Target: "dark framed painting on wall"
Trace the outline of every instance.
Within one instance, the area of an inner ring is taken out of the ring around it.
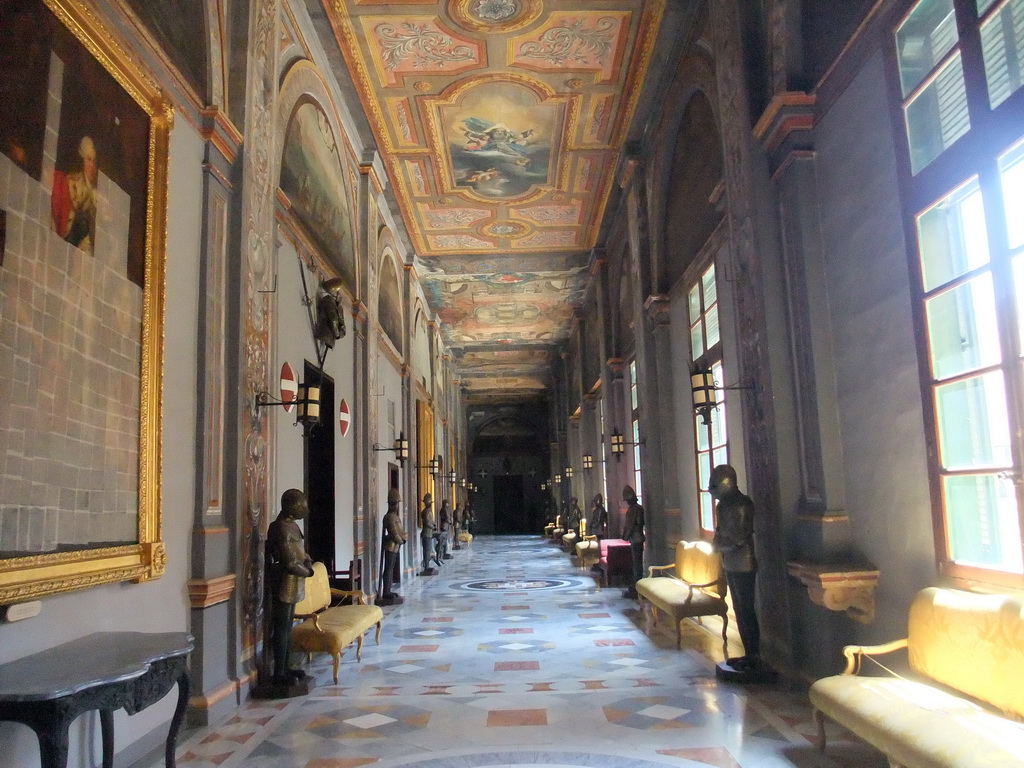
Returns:
[[[0,275],[0,363],[8,373],[0,383],[0,605],[110,582],[156,578],[164,572],[166,560],[161,530],[160,455],[168,144],[172,112],[159,89],[84,2],[77,0],[0,0],[0,199],[0,208],[6,211],[6,247]]]

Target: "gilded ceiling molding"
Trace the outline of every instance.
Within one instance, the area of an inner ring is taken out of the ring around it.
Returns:
[[[467,31],[497,34],[521,29],[535,22],[544,10],[543,0],[450,0],[449,9],[453,21]]]
[[[203,108],[200,112],[202,121],[200,129],[200,134],[204,140],[210,142],[229,164],[234,162],[243,139],[241,134],[223,110],[214,105]]]

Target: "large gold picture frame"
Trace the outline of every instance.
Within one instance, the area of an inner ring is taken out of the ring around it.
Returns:
[[[127,280],[141,287],[141,306],[132,311],[141,313],[140,366],[137,379],[138,403],[112,416],[138,418],[137,470],[133,450],[127,472],[137,471],[137,531],[108,542],[50,546],[51,550],[0,557],[0,606],[107,583],[156,579],[164,573],[167,561],[161,522],[161,481],[162,390],[169,135],[174,112],[160,89],[117,41],[101,20],[80,0],[40,0],[39,12],[49,21],[49,27],[38,32],[25,22],[24,4],[18,4],[21,19],[0,19],[0,29],[19,23],[16,44],[37,62],[64,55],[76,63],[67,76],[88,85],[90,73],[76,70],[93,68],[92,81],[104,79],[103,70],[117,83],[105,86],[120,99],[129,98],[140,111],[135,134],[118,133],[122,123],[112,111],[103,124],[105,104],[93,97],[87,104],[93,115],[78,119],[74,114],[66,121],[78,132],[74,145],[83,165],[88,149],[83,138],[90,118],[107,140],[107,158],[113,167],[107,175],[128,192],[131,227],[126,226]],[[33,144],[32,105],[18,104],[0,119],[0,149],[36,183],[61,176],[66,188],[71,174],[59,172],[60,150],[56,150],[58,169],[48,171],[47,160],[32,159],[45,153]],[[121,522],[123,528],[131,528],[135,490]],[[31,94],[37,91],[10,84],[0,94],[20,93]],[[52,453],[61,451],[61,433],[47,441]],[[53,223],[58,221],[60,204],[56,191],[52,194]],[[93,241],[97,242],[94,223],[92,238],[86,237],[88,250],[75,255],[92,256]],[[83,101],[89,97],[74,91],[65,101]],[[54,223],[54,233],[68,242],[74,242]],[[17,505],[19,499],[0,498],[0,504]],[[65,194],[64,209],[71,207],[75,197]],[[6,266],[0,257],[0,269],[12,269],[10,257]],[[53,247],[53,235],[39,247]],[[22,114],[15,119],[9,116],[19,108]],[[44,99],[43,130],[47,128]],[[81,112],[81,103],[74,103],[75,112]],[[0,4],[0,16],[9,12]],[[8,234],[13,229],[8,215]],[[53,24],[49,12],[60,22]],[[2,77],[14,79],[9,71]]]

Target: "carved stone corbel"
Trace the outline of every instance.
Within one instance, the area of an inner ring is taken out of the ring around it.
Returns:
[[[833,611],[844,611],[853,619],[864,624],[873,623],[875,613],[874,590],[879,577],[879,571],[846,564],[809,564],[790,561],[787,565],[789,573],[807,587],[809,596],[812,602]]]

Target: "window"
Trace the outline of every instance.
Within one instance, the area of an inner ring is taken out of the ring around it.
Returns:
[[[639,404],[636,362],[634,358],[629,365],[631,417],[631,435],[633,454],[634,480],[633,486],[639,502],[642,503],[642,474],[640,456],[639,413]]]
[[[710,370],[717,385],[724,385],[724,380],[715,270],[712,263],[688,291],[688,312],[693,370]],[[714,500],[707,491],[712,467],[728,462],[728,454],[724,388],[715,391],[719,406],[709,414],[709,424],[700,416],[695,416],[695,451],[698,486],[697,505],[701,530],[710,535],[714,529]]]
[[[599,416],[600,454],[599,458],[600,464],[601,479],[599,486],[603,494],[603,498],[606,509],[610,507],[610,503],[607,484],[608,476],[606,469],[607,465],[606,440],[605,422],[604,415],[603,400],[597,409]]]
[[[922,355],[926,363],[924,389],[934,449],[930,451],[940,569],[954,577],[1024,587],[1021,468],[1024,464],[1024,218],[1024,150],[1021,89],[1024,60],[1024,0],[919,0],[895,31],[896,58],[906,122],[908,219],[916,245],[913,267],[920,310]],[[941,173],[927,166],[945,153]]]

